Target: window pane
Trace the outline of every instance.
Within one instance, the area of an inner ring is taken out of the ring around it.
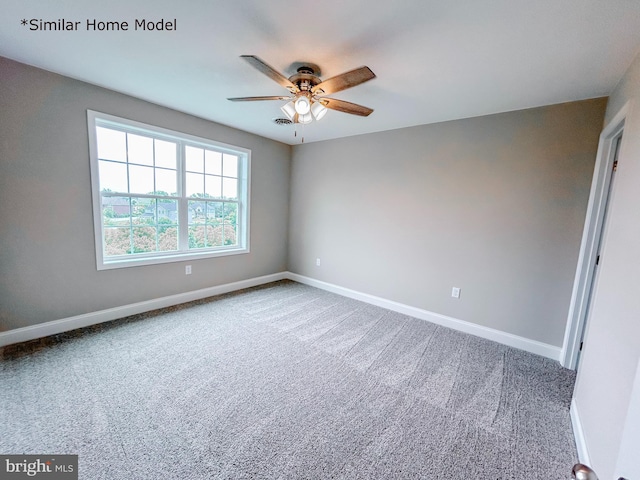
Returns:
[[[131,247],[130,228],[109,227],[104,229],[104,252],[106,256],[123,255],[131,252]]]
[[[224,177],[223,180],[223,197],[229,199],[237,199],[237,179],[228,178]]]
[[[189,201],[188,208],[188,216],[189,214],[188,223],[191,224],[205,223],[205,208],[206,210],[205,202],[201,201]]]
[[[222,175],[222,153],[210,150],[205,150],[205,173],[209,174],[218,175]]]
[[[209,247],[222,246],[223,244],[223,240],[222,225],[213,226],[211,225],[207,225],[207,235],[208,233],[207,239]]]
[[[158,229],[158,251],[172,251],[178,249],[178,230],[176,226],[160,226]]]
[[[155,181],[156,179],[155,188],[155,194],[160,195],[170,195],[174,196],[177,195],[177,174],[175,170],[159,169],[155,169]]]
[[[207,202],[206,219],[207,223],[210,224],[215,225],[222,222],[223,204],[218,202]]]
[[[224,209],[222,213],[223,218],[225,223],[233,224],[237,224],[237,213],[238,205],[234,203],[224,203]]]
[[[99,169],[100,189],[101,191],[118,192],[128,192],[127,181],[127,168],[126,164],[106,161],[98,161]]]
[[[186,195],[189,196],[199,195],[202,196],[204,195],[204,175],[200,174],[192,173],[186,173]]]
[[[186,157],[186,170],[194,172],[204,173],[204,149],[188,146],[187,145],[185,149]]]
[[[146,167],[133,165],[129,165],[129,173],[130,193],[139,193],[148,194],[154,192],[154,169],[151,167]]]
[[[156,199],[142,198],[137,198],[133,197],[131,200],[132,210],[132,225],[151,225],[156,223]]]
[[[153,139],[151,138],[133,134],[127,134],[128,159],[129,163],[143,164],[153,166]]]
[[[178,214],[177,201],[173,200],[174,201],[157,200],[157,221],[159,225],[166,224],[178,224]]]
[[[126,162],[126,133],[102,127],[96,127],[98,159],[113,160],[121,162]]]
[[[222,196],[222,177],[209,175],[205,175],[205,191],[210,197],[219,198]]]
[[[106,226],[129,226],[131,221],[131,216],[130,199],[127,197],[102,197],[103,224]]]
[[[177,147],[176,143],[159,140],[154,140],[155,144],[155,164],[157,167],[161,167],[173,169],[176,169],[176,151]]]
[[[205,226],[193,226],[189,228],[189,248],[205,248]]]
[[[223,176],[236,177],[238,176],[238,170],[237,165],[238,161],[238,157],[234,155],[224,154],[223,165]]]
[[[237,229],[236,225],[225,224],[223,229],[224,239],[224,245],[237,245]]]
[[[133,233],[133,253],[140,253],[153,252],[157,250],[156,245],[156,241],[157,231],[155,227],[149,226],[143,227],[133,227],[132,231]]]

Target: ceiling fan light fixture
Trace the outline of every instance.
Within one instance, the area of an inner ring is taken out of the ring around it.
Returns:
[[[302,95],[298,97],[298,98],[295,102],[295,110],[298,114],[303,115],[304,115],[308,114],[311,108],[310,102],[308,98],[306,96]]]
[[[298,122],[302,124],[308,124],[312,122],[313,118],[311,113],[306,113],[308,114],[299,114],[298,117]]]
[[[281,107],[282,112],[291,120],[293,121],[296,113],[296,109],[294,104],[294,100],[290,101],[286,104]]]
[[[289,91],[286,96],[260,96],[227,98],[231,102],[246,102],[276,100],[286,103],[280,107],[286,118],[279,118],[275,123],[282,124],[289,122],[296,124],[308,124],[321,119],[326,115],[328,109],[365,117],[373,113],[373,109],[345,101],[333,98],[319,97],[319,95],[330,95],[361,84],[377,77],[368,67],[364,66],[348,71],[325,80],[321,80],[319,66],[312,64],[303,65],[297,69],[297,73],[288,78],[254,55],[241,55],[250,65]]]
[[[327,108],[323,106],[320,102],[314,102],[311,107],[311,112],[317,121],[321,119],[325,116],[327,112]]]

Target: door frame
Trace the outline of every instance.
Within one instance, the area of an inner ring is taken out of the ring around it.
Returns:
[[[595,265],[608,198],[616,146],[616,139],[623,130],[630,108],[630,101],[624,105],[604,128],[600,136],[582,239],[572,293],[566,326],[564,339],[559,362],[566,368],[575,370],[580,349],[580,345],[586,325],[589,300],[591,295]],[[624,147],[624,137],[620,145],[620,152]]]

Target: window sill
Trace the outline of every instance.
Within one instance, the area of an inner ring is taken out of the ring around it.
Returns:
[[[120,258],[116,260],[98,261],[97,266],[97,270],[106,270],[133,267],[180,262],[210,258],[221,257],[233,255],[246,254],[250,252],[249,248],[238,247],[229,249],[201,252],[186,252],[173,253],[160,256],[152,256],[140,258]]]

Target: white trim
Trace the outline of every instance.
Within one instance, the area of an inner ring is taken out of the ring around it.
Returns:
[[[295,281],[384,308],[456,330],[500,343],[505,345],[523,350],[558,361],[561,351],[559,347],[547,344],[487,327],[457,319],[422,309],[339,286],[294,273],[288,272],[287,278]]]
[[[432,312],[422,309],[353,290],[290,272],[278,273],[164,297],[61,319],[0,333],[0,347],[44,337],[133,315],[243,289],[287,279],[318,288],[427,321],[443,326],[556,360],[560,358],[560,348],[540,342]]]
[[[105,270],[161,264],[165,263],[186,262],[201,259],[246,254],[250,253],[248,249],[233,246],[235,247],[216,251],[214,250],[200,251],[194,250],[194,251],[174,253],[175,252],[153,252],[152,256],[130,257],[122,256],[115,260],[105,261],[97,267],[97,270]]]
[[[583,430],[578,411],[577,404],[574,397],[571,403],[570,412],[570,416],[573,429],[574,435],[578,456],[580,463],[590,466],[591,464],[590,458]]]
[[[0,347],[44,337],[133,315],[205,298],[247,288],[282,280],[288,278],[287,271],[268,275],[183,293],[103,310],[52,321],[27,327],[20,328],[0,333]]]
[[[611,152],[615,148],[614,141],[622,129],[631,109],[630,100],[620,110],[601,132],[583,233],[570,304],[561,354],[560,361],[565,368],[576,369],[582,333],[586,323],[586,318],[596,258],[598,251],[600,235],[606,208],[614,156]],[[620,149],[624,144],[624,137]]]

